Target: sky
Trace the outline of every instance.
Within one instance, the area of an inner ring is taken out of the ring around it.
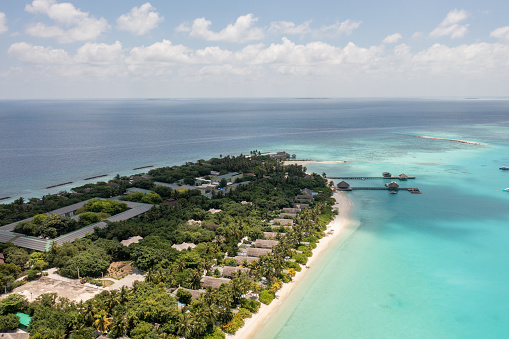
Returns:
[[[293,1],[197,0],[186,1],[82,0],[0,0],[0,99],[139,98],[288,97],[509,97],[509,1],[503,0],[426,0]]]

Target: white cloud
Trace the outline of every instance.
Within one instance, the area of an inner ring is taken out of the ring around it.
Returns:
[[[110,27],[104,18],[97,19],[89,16],[89,12],[84,12],[76,8],[70,3],[57,3],[56,0],[34,0],[32,3],[25,6],[25,11],[36,14],[44,14],[57,23],[57,25],[49,26],[42,23],[29,24],[26,30],[27,34],[38,37],[49,38],[55,38],[62,43],[68,43],[78,41],[88,41],[98,39],[96,38]]]
[[[431,37],[449,36],[454,39],[455,38],[460,38],[464,37],[468,30],[468,24],[459,24],[469,17],[468,13],[464,10],[453,9],[455,10],[450,11],[445,18],[430,34]]]
[[[133,7],[129,13],[121,15],[117,20],[117,24],[119,29],[128,31],[138,36],[146,34],[151,30],[155,28],[158,24],[164,20],[160,15],[150,3],[146,3],[138,7]]]
[[[29,63],[38,64],[67,64],[71,62],[71,58],[69,56],[67,52],[62,49],[54,49],[50,47],[36,46],[25,42],[13,43],[9,48],[8,51],[9,56],[13,57],[21,61]]]
[[[115,43],[110,45],[102,43],[87,43],[78,49],[77,53],[74,59],[77,62],[81,63],[102,64],[107,64],[112,63],[119,62],[123,59],[122,50],[122,46],[120,42],[116,41]]]
[[[131,64],[162,63],[188,63],[190,59],[189,55],[192,50],[182,45],[173,45],[171,41],[167,40],[163,40],[162,42],[158,42],[146,47],[135,47],[130,52],[130,56],[127,61]]]
[[[491,32],[490,31],[490,36],[496,38],[505,40],[509,40],[509,26],[505,26],[496,29]]]
[[[311,21],[307,21],[299,25],[288,21],[276,21],[271,23],[268,29],[268,32],[276,34],[289,35],[302,35],[311,34],[314,38],[329,37],[335,37],[343,35],[349,35],[360,26],[361,22],[359,21],[346,20],[344,21],[339,21],[332,25],[322,26],[318,28],[311,28]]]
[[[207,20],[204,18],[198,18],[194,20],[191,27],[185,24],[180,25],[175,29],[179,32],[189,32],[190,36],[210,41],[221,41],[242,43],[243,42],[259,40],[263,39],[264,35],[263,29],[253,26],[259,20],[252,15],[254,14],[249,14],[238,17],[234,24],[230,24],[225,28],[219,32],[215,32],[210,30],[211,21]]]
[[[346,20],[342,22],[338,21],[337,23],[327,26],[323,26],[319,29],[319,33],[327,35],[335,36],[339,36],[344,34],[349,35],[356,29],[360,26],[361,22],[362,21],[358,21]]]
[[[0,13],[0,34],[2,34],[8,31],[8,28],[6,24],[6,17],[5,13],[1,12]]]
[[[396,33],[389,35],[384,38],[383,43],[396,43],[403,38],[401,34],[399,33]]]
[[[278,34],[283,34],[302,35],[307,34],[312,32],[310,26],[311,20],[298,25],[292,22],[284,21],[277,21],[271,23],[268,31]]]

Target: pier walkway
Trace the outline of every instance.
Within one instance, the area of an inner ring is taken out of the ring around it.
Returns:
[[[385,176],[375,177],[331,177],[327,176],[326,179],[332,179],[351,180],[362,180],[381,179],[388,179],[395,180],[393,179],[401,180],[414,179],[417,177],[413,176],[407,176],[405,177],[397,176],[383,177]]]
[[[363,190],[385,190],[394,191],[396,192],[400,190],[405,190],[410,192],[411,193],[421,193],[419,189],[415,187],[399,187],[395,188],[387,187],[350,187],[346,188],[338,188],[338,190],[342,191]]]

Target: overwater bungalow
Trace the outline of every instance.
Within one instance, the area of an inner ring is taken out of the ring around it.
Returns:
[[[394,181],[392,182],[384,185],[387,187],[390,189],[391,189],[395,190],[399,188],[399,185],[395,182]]]
[[[344,181],[341,181],[341,182],[337,184],[337,188],[340,190],[345,191],[347,191],[351,190],[351,185]]]

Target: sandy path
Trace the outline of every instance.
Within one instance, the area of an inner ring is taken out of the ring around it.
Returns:
[[[252,338],[258,330],[277,310],[291,292],[296,288],[299,281],[301,281],[308,271],[304,266],[301,272],[298,272],[291,283],[284,284],[282,288],[276,293],[276,297],[271,304],[267,305],[262,304],[258,312],[250,318],[246,319],[245,325],[237,331],[235,335],[227,335],[226,337],[230,339],[245,339]],[[306,266],[311,267],[319,260],[320,256],[333,242],[338,236],[350,223],[349,213],[352,206],[351,200],[342,192],[335,192],[333,196],[336,200],[334,207],[340,212],[336,217],[327,227],[326,234],[332,230],[333,233],[322,238],[313,251],[312,257],[310,257]]]

